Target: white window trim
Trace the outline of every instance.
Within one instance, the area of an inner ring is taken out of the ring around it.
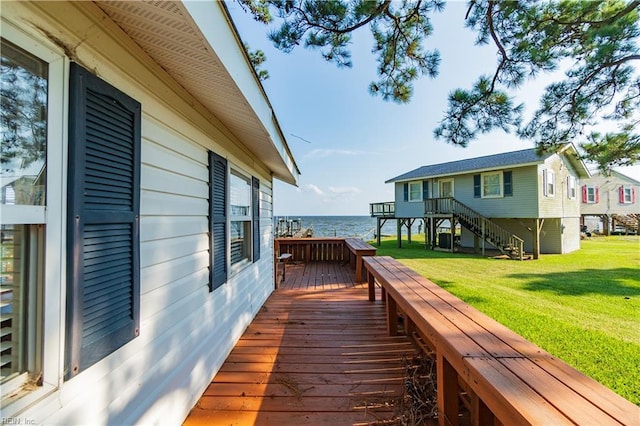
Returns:
[[[632,204],[633,202],[632,187],[628,185],[622,185],[623,197],[623,204]],[[627,195],[628,193],[628,197],[627,199]]]
[[[423,201],[423,196],[422,198],[423,192],[423,182],[421,181],[414,181],[408,183],[408,202],[419,202]],[[412,185],[414,185],[419,186],[420,190],[418,192],[418,197],[416,198],[412,198],[412,190],[411,192]]]
[[[586,185],[586,199],[585,203],[588,204],[596,204],[596,185]],[[592,196],[590,199],[589,192],[590,188],[592,191]]]
[[[544,188],[543,188],[545,196],[551,198],[555,197],[557,185],[556,187],[555,173],[552,169],[547,169],[543,171],[543,184]],[[551,183],[552,188],[552,192],[549,192],[549,183]],[[551,182],[548,181],[551,180]]]
[[[31,391],[24,391],[6,400],[2,394],[3,417],[9,418],[20,412],[41,398],[59,388],[63,383],[64,355],[64,329],[62,321],[65,310],[64,298],[66,278],[65,270],[66,234],[66,190],[67,150],[69,61],[59,48],[36,37],[31,36],[6,20],[2,20],[0,31],[3,38],[33,54],[49,64],[48,71],[47,175],[45,246],[44,295],[42,345],[43,350],[42,369],[42,385]],[[40,215],[40,209],[32,208],[28,215]],[[37,217],[28,217],[29,221]]]
[[[449,178],[447,179],[442,179],[438,181],[438,193],[439,197],[443,198],[444,196],[442,193],[442,189],[443,183],[451,182],[451,191],[452,192],[451,196],[453,197],[455,194],[454,184],[454,180],[453,178]]]
[[[577,179],[573,176],[567,176],[567,197],[570,199],[576,199],[577,197],[577,192],[578,184]]]
[[[230,277],[237,274],[246,267],[252,264],[253,250],[253,233],[252,201],[252,189],[251,184],[252,182],[251,175],[239,167],[230,163],[227,169],[228,176],[227,180],[228,184],[229,201],[226,207],[228,209],[227,230],[227,239],[228,243],[226,248],[227,252],[227,264]],[[251,224],[250,229],[250,235],[246,236],[248,239],[248,247],[249,257],[233,264],[231,260],[231,241],[232,221],[247,221]],[[247,180],[249,184],[249,210],[247,215],[237,216],[233,215],[231,209],[231,202],[230,198],[231,190],[231,178],[234,173]]]
[[[481,177],[480,180],[481,186],[480,190],[481,198],[504,198],[504,180],[502,171],[495,171],[493,172],[489,172],[481,173]],[[499,194],[493,195],[485,195],[484,191],[485,185],[484,176],[495,175],[499,175]]]

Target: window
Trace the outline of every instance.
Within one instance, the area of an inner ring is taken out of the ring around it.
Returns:
[[[226,158],[209,151],[210,205],[209,219],[211,268],[209,289],[212,291],[224,285],[228,277],[228,271],[236,272],[251,261],[256,262],[260,257],[260,182],[258,178],[248,176],[235,167],[229,167]]]
[[[63,148],[62,131],[64,116],[64,59],[62,55],[27,36],[20,30],[4,20],[0,26],[0,96],[2,100],[0,111],[0,253],[1,368],[0,384],[3,412],[10,416],[14,406],[4,399],[22,389],[28,391],[27,399],[40,397],[58,385],[60,358],[61,352],[59,334],[46,332],[62,326],[60,319],[61,301],[59,264],[64,260],[62,245],[63,166],[66,154]]]
[[[416,181],[412,182],[404,183],[404,202],[419,202],[425,200],[429,198],[428,191],[428,181]]]
[[[555,197],[555,174],[552,170],[546,169],[548,170],[543,170],[543,192],[545,196],[550,197]]]
[[[512,171],[501,171],[499,172],[493,172],[473,175],[473,184],[474,198],[490,198],[509,197],[513,195]]]
[[[141,104],[81,67],[72,63],[70,68],[69,121],[69,149],[67,227],[68,237],[66,344],[66,380],[71,378],[124,345],[139,334],[139,221],[140,197]]]
[[[411,202],[418,201],[422,201],[422,182],[409,182],[409,194],[408,201]]]
[[[252,193],[252,186],[251,179],[245,176],[236,170],[232,169],[230,175],[230,263],[232,268],[236,265],[240,264],[251,259],[252,211],[251,207]]]
[[[576,181],[575,177],[571,176],[567,176],[567,195],[569,199],[575,199],[577,195],[576,192],[577,192],[576,187]]]
[[[453,197],[454,195],[454,180],[452,179],[444,179],[439,181],[439,193],[440,197]]]
[[[47,142],[49,79],[48,75],[49,67],[47,62],[31,54],[3,38],[1,42],[1,75],[0,88],[3,101],[0,117],[0,127],[2,138],[0,146],[2,187],[1,192],[2,215],[0,245],[1,339],[1,383],[4,394],[39,376],[42,366],[42,317],[44,260],[47,196]]]
[[[492,172],[481,174],[481,190],[482,198],[495,198],[503,196],[502,172]]]
[[[599,202],[599,190],[597,186],[589,185],[583,185],[582,190],[582,202],[589,204],[595,204]]]
[[[619,191],[619,202],[622,204],[628,204],[635,203],[635,190],[636,189],[631,186],[620,186]]]

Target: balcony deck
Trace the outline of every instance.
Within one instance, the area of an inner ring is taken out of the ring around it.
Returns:
[[[309,425],[362,425],[383,424],[394,416],[405,373],[405,358],[417,353],[407,336],[387,336],[385,306],[380,302],[373,303],[368,300],[366,285],[354,283],[354,272],[346,262],[308,262],[287,264],[286,279],[272,295],[249,327],[186,420],[184,425],[280,425],[284,424]]]

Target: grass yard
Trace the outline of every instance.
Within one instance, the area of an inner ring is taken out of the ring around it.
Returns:
[[[566,255],[542,255],[539,260],[521,261],[487,258],[473,255],[424,250],[424,241],[414,237],[411,245],[403,240],[403,249],[396,248],[396,240],[386,239],[378,250],[378,255],[390,255],[404,263],[465,301],[634,403],[640,405],[640,289],[640,236],[600,237],[582,241],[582,250]]]

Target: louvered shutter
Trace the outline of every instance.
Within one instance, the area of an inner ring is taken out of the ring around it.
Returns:
[[[619,188],[619,203],[624,204],[625,200],[624,193],[624,188],[625,187],[621,186]]]
[[[427,200],[429,198],[428,181],[426,180],[425,179],[422,183],[422,189],[423,195],[422,193],[423,199],[423,200]]]
[[[599,187],[595,187],[595,202],[596,204],[599,203]]]
[[[70,65],[68,203],[67,300],[66,370],[64,379],[69,379],[114,351],[139,334],[139,225],[141,117],[141,107],[139,103],[76,64]]]
[[[504,172],[503,173],[503,195],[506,196],[513,196],[512,174],[512,171],[506,171]]]
[[[631,190],[631,194],[632,198],[631,202],[634,203],[636,202],[636,196],[635,187],[632,187]]]
[[[409,184],[407,183],[406,182],[403,186],[403,199],[406,203],[409,199]]]
[[[582,201],[583,203],[587,203],[588,201],[587,189],[587,185],[583,185],[582,188]]]
[[[474,175],[473,174],[474,190],[474,198],[481,198],[481,176],[478,174]]]
[[[211,291],[223,285],[227,279],[227,196],[227,160],[211,151],[209,154],[210,188],[210,234],[211,274],[210,289]]]
[[[260,227],[260,182],[258,178],[252,176],[252,219],[253,253],[253,261],[255,262],[260,259],[260,244],[261,240]]]

